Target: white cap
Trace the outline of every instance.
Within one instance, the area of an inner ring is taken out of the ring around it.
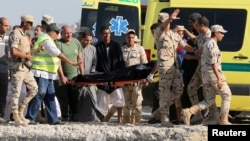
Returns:
[[[53,19],[53,17],[48,15],[43,15],[42,17],[42,21],[46,22],[48,25],[54,22]]]
[[[214,25],[212,26],[211,27],[211,32],[218,32],[227,33],[227,30],[224,30],[223,26],[219,25]]]
[[[183,25],[176,25],[176,30],[179,31],[183,31],[185,29]]]
[[[25,15],[21,16],[21,22],[34,22],[33,16],[31,15]]]
[[[162,22],[162,23],[166,21],[169,17],[169,14],[164,12],[160,12],[162,13],[159,13],[158,18],[158,20]]]
[[[126,33],[126,34],[133,33],[131,34],[136,34],[135,30],[133,29],[128,29]]]

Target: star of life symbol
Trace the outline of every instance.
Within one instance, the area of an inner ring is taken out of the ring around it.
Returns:
[[[93,28],[92,32],[93,36],[91,43],[95,45],[98,41],[98,39],[99,38],[95,37],[96,29],[96,21],[92,27]]]
[[[116,16],[116,19],[112,18],[109,23],[112,25],[109,27],[112,33],[113,31],[114,33],[114,35],[116,36],[120,36],[123,34],[121,33],[126,33],[127,29],[128,30],[127,26],[129,25],[127,19],[123,19],[123,16]]]
[[[96,27],[96,21],[92,27],[93,28],[92,33],[95,37]]]

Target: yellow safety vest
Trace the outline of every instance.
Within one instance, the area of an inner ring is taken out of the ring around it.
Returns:
[[[59,58],[57,57],[52,57],[45,51],[41,51],[37,53],[35,53],[32,57],[32,69],[44,71],[51,73],[57,73],[57,72],[59,65]],[[46,40],[50,40],[55,44],[53,40],[50,38],[48,34],[46,34],[42,33],[38,38],[39,39],[35,42],[34,49],[38,49],[42,42]]]

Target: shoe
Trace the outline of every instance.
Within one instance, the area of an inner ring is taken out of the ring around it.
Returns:
[[[184,123],[183,121],[175,120],[173,120],[169,121],[175,125],[185,124]]]
[[[161,123],[161,121],[160,120],[155,118],[155,117],[152,118],[148,120],[148,123],[151,124]]]
[[[27,124],[32,125],[39,125],[39,122],[37,122],[32,120]]]
[[[182,115],[183,121],[185,125],[190,125],[190,119],[192,115],[192,114],[189,109],[190,108],[187,108],[182,110]]]
[[[38,117],[36,120],[37,122],[42,123],[47,123],[47,119],[42,117]]]
[[[4,119],[0,117],[0,123],[6,123],[9,122]]]
[[[54,123],[48,123],[51,125],[64,125],[66,123],[59,121],[58,121]]]

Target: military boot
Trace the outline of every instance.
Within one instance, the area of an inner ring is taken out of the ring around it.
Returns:
[[[130,120],[131,124],[135,124],[136,122],[135,115],[133,114],[132,113],[131,118]]]
[[[135,123],[138,124],[141,122],[141,117],[142,116],[138,115],[136,116],[135,117]]]
[[[20,119],[18,110],[14,110],[13,113],[13,118],[15,122],[15,124],[14,122],[15,126],[26,126],[29,124],[25,122]]]
[[[22,104],[19,106],[18,113],[19,111],[19,118],[24,122],[28,124],[29,122],[30,124],[30,120],[26,119],[24,116],[24,111],[26,107],[26,105]]]
[[[228,121],[228,114],[226,113],[222,114],[221,113],[220,124],[221,125],[230,125],[233,124]]]
[[[199,110],[198,106],[194,105],[196,106],[189,107],[191,108],[186,108],[182,110],[182,116],[184,124],[189,125],[190,125],[190,119],[192,115],[197,113]]]

